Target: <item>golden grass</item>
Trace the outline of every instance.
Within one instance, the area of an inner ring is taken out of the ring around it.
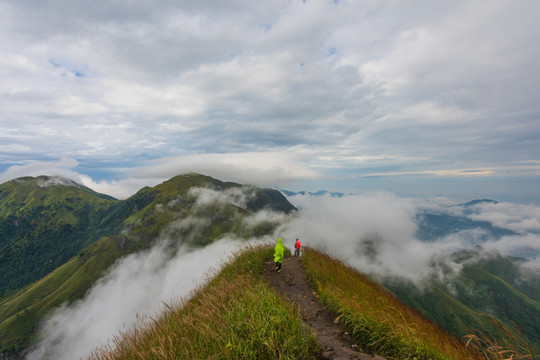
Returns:
[[[245,359],[316,359],[321,352],[313,334],[307,333],[296,307],[278,297],[264,280],[262,267],[264,260],[271,257],[273,247],[268,246],[247,249],[222,270],[220,274],[211,280],[188,302],[172,306],[166,305],[166,309],[159,318],[145,319],[143,326],[138,326],[114,339],[114,344],[94,351],[91,359]]]
[[[467,349],[463,343],[426,318],[402,303],[378,284],[340,261],[312,249],[305,249],[303,261],[308,278],[324,304],[338,315],[340,323],[344,325],[352,336],[365,348],[376,353],[392,358],[401,359],[482,359],[480,355]]]
[[[507,335],[507,339],[502,345],[498,342],[488,337],[481,333],[477,334],[471,334],[464,337],[466,341],[466,346],[483,355],[486,359],[493,360],[516,360],[520,359],[535,360],[532,350],[527,344],[522,344],[521,348],[516,349],[516,344],[518,341],[514,334],[503,329]]]

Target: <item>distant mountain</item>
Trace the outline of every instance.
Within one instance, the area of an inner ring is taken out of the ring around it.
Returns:
[[[494,200],[488,199],[480,199],[478,200],[473,200],[463,204],[459,204],[458,206],[464,206],[468,207],[484,203],[493,204],[498,204],[498,202]]]
[[[495,226],[491,223],[487,221],[483,221],[473,220],[465,216],[459,216],[441,212],[436,212],[431,210],[419,211],[415,218],[418,225],[416,236],[419,240],[430,242],[436,241],[452,234],[465,230],[479,229],[483,231],[475,239],[471,239],[471,247],[491,239],[499,239],[503,236],[517,235],[515,231]]]
[[[307,195],[312,196],[323,196],[338,197],[342,197],[346,194],[339,192],[331,192],[324,190],[320,190],[316,192],[309,192],[303,191],[295,192],[283,189],[277,189],[285,195],[289,197],[296,196],[303,196]]]
[[[20,354],[29,344],[41,319],[52,309],[64,303],[80,299],[95,282],[114,262],[123,256],[149,248],[160,238],[169,239],[171,252],[183,245],[204,246],[230,233],[242,239],[271,233],[278,224],[268,221],[254,223],[243,221],[258,210],[267,209],[288,213],[296,210],[279,191],[220,181],[203,175],[189,174],[175,177],[153,188],[145,187],[126,200],[120,201],[94,192],[69,180],[45,177],[16,179],[0,186],[0,263],[4,289],[9,290],[0,297],[0,354]]]

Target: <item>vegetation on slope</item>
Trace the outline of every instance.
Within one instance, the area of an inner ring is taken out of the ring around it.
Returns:
[[[118,226],[108,215],[119,202],[67,180],[42,176],[37,178],[26,177],[3,183],[0,188],[0,297],[13,292],[41,278],[68,260],[84,248],[102,237],[118,231]]]
[[[145,187],[127,200],[117,201],[94,196],[96,201],[114,202],[100,216],[101,222],[90,222],[93,226],[85,229],[95,242],[80,251],[73,257],[40,280],[14,293],[0,299],[0,353],[19,354],[29,345],[40,321],[49,311],[65,302],[72,302],[82,297],[95,282],[114,262],[123,256],[151,247],[160,238],[170,239],[173,252],[177,247],[187,243],[193,246],[204,246],[228,234],[246,238],[270,233],[277,224],[268,221],[254,222],[247,221],[254,211],[267,208],[287,213],[296,209],[280,194],[275,190],[253,188],[232,183],[225,183],[203,175],[190,174],[175,177],[153,188]],[[58,192],[56,204],[57,214],[64,214],[65,207],[69,213],[70,193],[81,189],[76,186],[49,186]],[[54,248],[61,253],[71,240],[70,233],[62,234],[56,233],[39,239],[40,246]],[[0,202],[5,210],[12,203],[14,212],[18,205],[10,200],[13,193],[7,193]],[[20,192],[22,198],[33,200],[41,188],[37,186],[29,193]],[[43,233],[48,234],[54,227],[56,217],[49,222],[43,221]],[[200,194],[205,191],[216,199],[200,202]],[[59,236],[54,244],[44,241],[55,236]],[[25,182],[36,183],[36,179],[28,178]],[[83,195],[79,201],[82,205],[86,199]],[[25,258],[29,264],[35,261],[30,258]],[[110,234],[96,241],[98,236],[103,236],[109,232]],[[84,193],[92,193],[88,188]],[[63,195],[66,201],[61,201]]]
[[[401,281],[388,281],[384,284],[404,302],[444,328],[459,338],[469,335],[478,335],[493,343],[503,344],[506,349],[511,349],[516,353],[536,353],[540,359],[540,302],[538,302],[538,279],[528,278],[517,266],[517,260],[508,257],[494,256],[478,260],[467,262],[480,249],[469,251],[462,251],[454,255],[455,260],[464,262],[463,269],[459,274],[444,281],[434,280],[420,290],[415,285]]]
[[[83,297],[91,285],[120,257],[121,253],[119,249],[111,238],[105,238],[85,249],[85,256],[78,255],[42,279],[22,290],[14,296],[8,297],[0,301],[0,337],[2,353],[14,355],[20,354],[32,340],[38,323],[51,310],[66,302],[71,302]]]
[[[113,345],[95,351],[92,359],[203,359],[317,359],[321,351],[317,345],[314,336],[304,327],[297,307],[278,297],[265,281],[263,274],[263,262],[273,255],[273,245],[249,249],[239,255],[189,301],[182,306],[178,305],[170,307],[157,319],[150,319],[144,324],[116,338]]]
[[[322,303],[337,314],[340,322],[347,328],[349,332],[361,346],[374,352],[394,359],[470,359],[481,358],[470,351],[456,338],[402,303],[378,284],[339,261],[312,249],[306,249],[304,253],[303,262],[308,280],[312,285],[319,296]]]

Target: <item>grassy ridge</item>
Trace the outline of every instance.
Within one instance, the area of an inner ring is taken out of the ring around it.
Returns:
[[[157,319],[149,319],[142,325],[114,339],[114,350],[110,347],[97,350],[92,355],[91,359],[240,359],[317,359],[321,351],[317,345],[314,336],[304,326],[297,308],[279,297],[266,283],[263,276],[263,262],[273,255],[273,245],[249,249],[240,254],[231,262],[192,299],[182,307],[178,306],[170,307]]]
[[[303,263],[308,278],[324,305],[339,315],[339,320],[360,345],[374,352],[391,358],[402,359],[469,359],[482,358],[468,350],[459,340],[399,301],[379,285],[346,265],[326,255],[309,248],[304,253]]]

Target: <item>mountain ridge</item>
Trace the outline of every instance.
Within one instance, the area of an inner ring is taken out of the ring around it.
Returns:
[[[225,234],[232,233],[241,238],[269,233],[277,225],[269,221],[261,221],[250,226],[245,225],[243,219],[257,211],[267,208],[277,212],[289,213],[296,210],[280,193],[274,190],[223,182],[201,174],[187,174],[174,177],[152,188],[146,186],[126,200],[109,200],[79,187],[50,183],[47,187],[37,184],[48,179],[42,177],[17,180],[2,184],[0,210],[4,217],[0,229],[14,230],[18,214],[22,213],[29,222],[33,219],[39,232],[57,240],[68,239],[73,232],[51,232],[67,215],[72,224],[80,224],[79,217],[73,215],[78,199],[84,199],[106,205],[99,218],[93,217],[94,224],[107,224],[107,229],[96,226],[84,230],[89,233],[90,244],[84,242],[62,263],[54,267],[52,271],[26,283],[23,288],[13,289],[9,295],[0,298],[0,344],[2,353],[18,353],[30,343],[40,321],[50,310],[66,301],[72,302],[82,297],[91,286],[119,258],[151,247],[159,237],[168,237],[174,240],[170,245],[177,247],[185,243],[191,246],[205,246]],[[13,233],[7,232],[4,238],[14,240],[6,243],[1,254],[11,256],[14,262],[23,259],[30,263],[24,246],[17,257],[4,249],[21,239],[8,236]],[[209,193],[210,197],[225,194],[225,200],[198,204],[199,195],[194,189]],[[24,244],[37,244],[43,247],[48,242],[39,241],[40,237],[30,238],[26,232]],[[189,226],[189,219],[201,219],[202,226]],[[24,191],[12,191],[15,185],[25,185]],[[62,246],[50,246],[62,253]],[[44,260],[36,260],[36,267],[40,267]],[[50,254],[37,253],[46,259]],[[59,228],[73,230],[68,225]],[[27,209],[32,209],[31,215],[27,215]],[[44,222],[35,221],[42,216]],[[228,200],[236,198],[236,203]],[[184,219],[186,225],[180,224]]]

